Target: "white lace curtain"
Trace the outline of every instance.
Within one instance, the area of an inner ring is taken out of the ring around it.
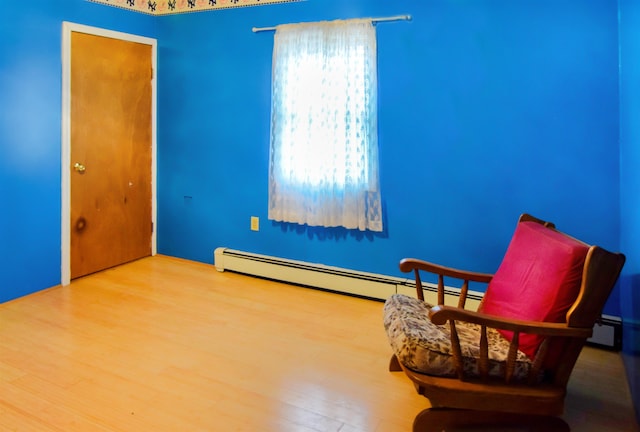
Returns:
[[[269,177],[269,219],[279,221],[318,226],[377,231],[382,231],[382,217],[379,188],[377,122],[377,52],[375,28],[370,20],[351,20],[278,26],[275,35],[273,58],[271,139]]]

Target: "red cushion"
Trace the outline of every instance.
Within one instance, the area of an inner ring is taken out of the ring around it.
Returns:
[[[589,247],[585,244],[535,222],[519,222],[502,262],[489,285],[480,309],[482,312],[509,318],[550,322],[565,322],[567,312],[578,296],[581,282],[584,262]],[[520,350],[533,359],[543,338],[536,335],[520,334]],[[512,340],[512,332],[501,331],[505,338]],[[558,353],[548,352],[548,359],[554,358]]]

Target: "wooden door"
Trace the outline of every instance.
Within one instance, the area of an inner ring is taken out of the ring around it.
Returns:
[[[70,273],[72,279],[140,258],[151,255],[152,215],[152,85],[152,67],[151,46],[139,43],[78,32],[71,32],[71,134],[71,148],[70,185],[71,190],[70,221]]]

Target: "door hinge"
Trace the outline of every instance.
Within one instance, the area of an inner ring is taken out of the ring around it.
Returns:
[[[155,223],[151,222],[151,231],[152,235],[154,231],[154,224]]]

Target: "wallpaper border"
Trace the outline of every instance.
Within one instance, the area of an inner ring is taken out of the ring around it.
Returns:
[[[164,15],[184,13],[208,11],[222,9],[256,6],[283,3],[299,2],[304,0],[86,0],[91,2],[152,15]]]

